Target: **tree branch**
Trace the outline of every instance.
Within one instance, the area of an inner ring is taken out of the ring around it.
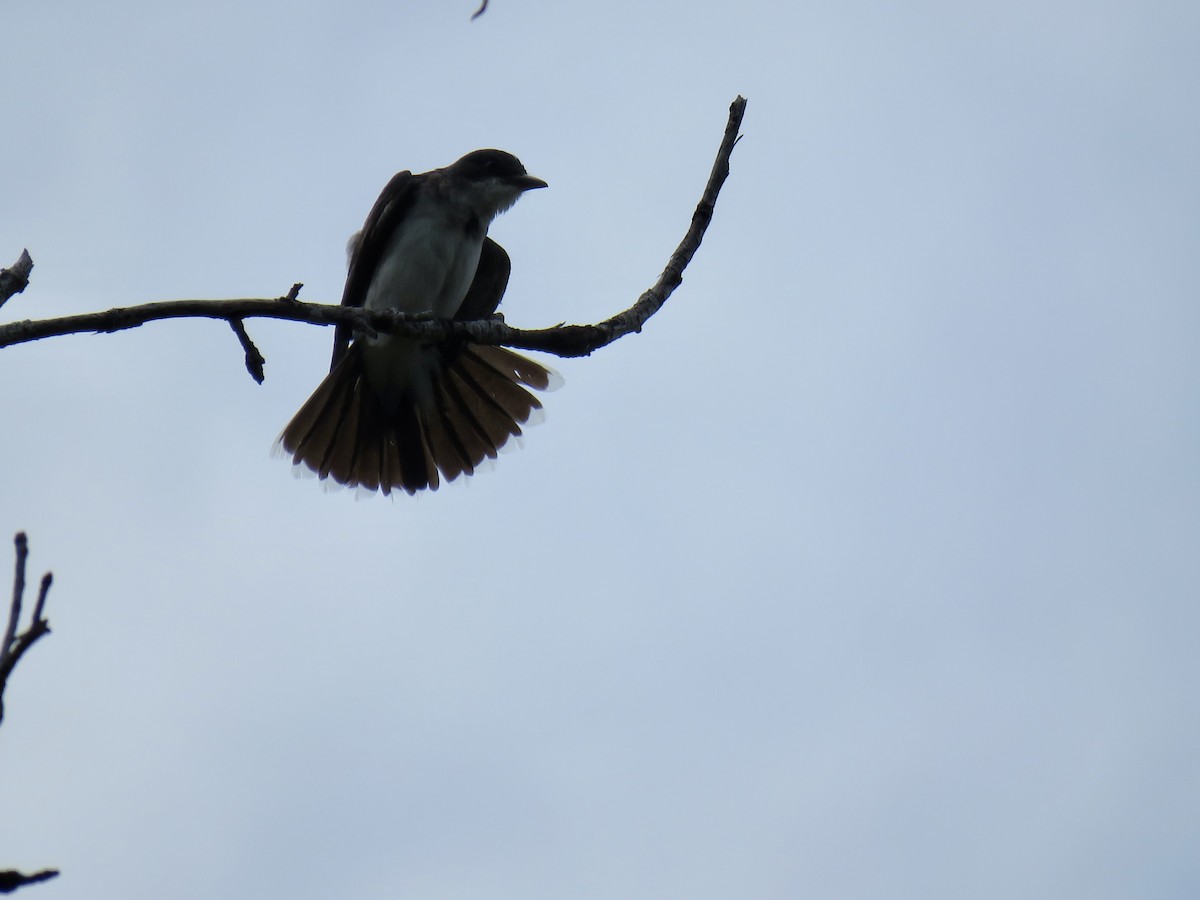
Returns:
[[[12,296],[23,291],[29,282],[29,277],[33,267],[33,262],[27,250],[23,249],[17,261],[9,268],[0,269],[0,306],[4,305]]]
[[[746,100],[739,96],[731,105],[724,135],[708,180],[687,231],[656,283],[641,295],[630,308],[593,325],[565,325],[533,330],[513,328],[498,317],[480,321],[453,321],[387,311],[297,302],[295,287],[287,296],[274,299],[190,300],[166,301],[44,320],[14,322],[0,326],[0,348],[69,333],[112,332],[136,327],[151,321],[175,318],[210,318],[226,320],[242,340],[251,373],[251,343],[237,323],[246,318],[272,318],[321,325],[346,324],[361,334],[388,333],[435,342],[456,338],[479,343],[542,351],[562,357],[585,356],[643,327],[682,282],[684,271],[697,251],[713,215],[718,194],[729,173],[729,162],[745,111]]]
[[[18,532],[14,539],[16,560],[14,572],[13,591],[8,620],[0,644],[0,723],[4,715],[3,695],[10,675],[26,651],[41,637],[50,631],[48,622],[44,617],[44,609],[47,595],[52,582],[52,574],[46,573],[42,578],[30,625],[25,631],[18,633],[19,623],[26,580],[26,565],[28,554],[28,544],[25,532]],[[0,874],[0,894],[11,893],[21,887],[52,879],[60,873],[56,870],[45,870],[26,875],[16,870],[2,870]]]
[[[37,640],[50,631],[49,622],[44,617],[45,601],[52,582],[52,573],[47,573],[43,576],[30,625],[24,632],[17,633],[26,581],[26,564],[28,553],[27,539],[24,532],[18,532],[14,539],[16,560],[15,565],[12,597],[9,616],[0,647],[0,722],[4,721],[4,710],[3,697],[9,677],[22,656]]]
[[[49,869],[26,875],[14,870],[6,870],[0,871],[0,893],[12,893],[21,887],[49,880],[60,875],[58,870]]]
[[[264,368],[265,364],[265,359],[249,337],[241,318],[231,318],[229,323],[242,346],[245,353],[245,361],[246,367],[251,376],[258,384],[262,384],[265,378]]]

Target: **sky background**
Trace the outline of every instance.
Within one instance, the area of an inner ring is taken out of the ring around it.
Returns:
[[[53,568],[52,629],[15,672],[0,738],[0,867],[63,869],[29,898],[420,898],[426,900],[917,898],[1193,898],[1200,894],[1200,159],[1200,6],[1193,2],[542,3],[498,0],[473,23],[474,2],[114,2],[9,3],[3,13],[0,265],[30,248],[34,282],[0,312],[3,322],[177,298],[273,297],[302,280],[305,300],[339,301],[346,244],[395,170],[436,168],[479,146],[508,149],[548,183],[493,224],[515,267],[503,310],[520,327],[592,322],[626,307],[655,280],[691,219],[736,94],[750,105],[708,236],[676,293],[644,330],[585,359],[555,361],[567,385],[547,398],[547,419],[490,472],[419,498],[361,498],[296,478],[268,449],[326,370],[331,332],[290,322],[246,323],[267,361],[265,385],[250,381],[234,334],[218,321],[171,321],[108,336],[69,336],[0,350],[0,533],[29,532],[31,577]]]

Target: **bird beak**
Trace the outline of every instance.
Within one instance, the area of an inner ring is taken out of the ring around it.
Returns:
[[[526,174],[514,177],[509,181],[512,185],[519,188],[523,191],[548,187],[547,182],[534,176]]]

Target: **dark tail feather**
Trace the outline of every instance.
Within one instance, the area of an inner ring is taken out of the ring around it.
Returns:
[[[343,357],[285,428],[277,443],[293,460],[294,464],[306,466],[323,480],[327,478],[344,485],[382,491],[386,494],[397,488],[412,494],[421,489],[437,487],[437,472],[425,448],[412,403],[401,404],[396,413],[387,414],[365,379],[360,354],[352,348]]]
[[[542,404],[526,387],[543,390],[556,388],[559,376],[542,365],[503,348],[469,344],[455,352],[433,379],[431,397],[421,404],[410,398],[393,405],[394,412],[387,412],[365,379],[361,356],[352,346],[287,426],[276,443],[298,464],[340,484],[389,493],[397,488],[412,494],[425,488],[436,490],[442,477],[447,481],[473,473],[485,459],[494,458],[511,437],[521,435],[521,427]]]

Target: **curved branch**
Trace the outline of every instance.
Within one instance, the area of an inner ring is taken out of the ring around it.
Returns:
[[[250,318],[272,318],[321,325],[346,324],[362,334],[389,333],[435,342],[455,338],[481,343],[542,351],[562,357],[585,356],[643,327],[682,282],[683,273],[699,247],[713,215],[716,200],[729,171],[729,161],[745,111],[746,100],[739,95],[731,105],[725,131],[707,183],[687,231],[656,283],[641,295],[631,307],[599,323],[588,325],[565,325],[533,330],[513,328],[498,318],[475,321],[453,321],[357,308],[297,302],[297,287],[287,296],[274,299],[192,300],[165,301],[46,320],[27,320],[0,325],[0,348],[70,333],[112,332],[136,327],[151,321],[175,318],[213,318],[228,321],[246,348],[248,340],[236,322]]]

